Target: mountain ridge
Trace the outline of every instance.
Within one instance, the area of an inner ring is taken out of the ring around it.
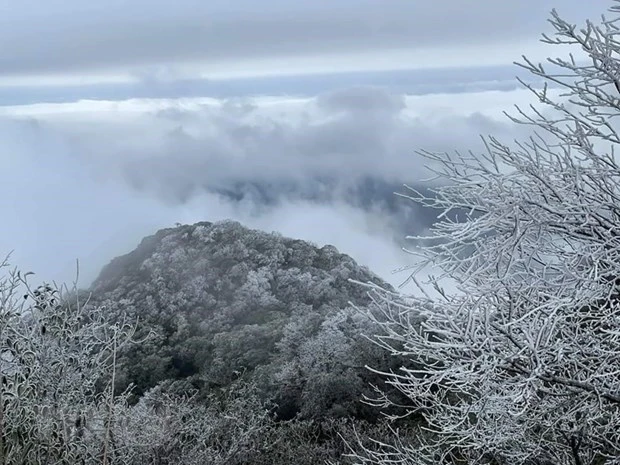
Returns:
[[[235,221],[214,222],[203,222],[162,229],[144,238],[133,251],[113,259],[102,270],[90,289],[93,305],[103,305],[114,317],[126,316],[139,322],[138,337],[156,334],[147,342],[126,350],[122,354],[117,386],[120,391],[133,384],[137,396],[162,383],[174,389],[191,387],[203,392],[227,388],[241,377],[257,386],[265,401],[276,404],[279,418],[375,417],[377,412],[359,401],[363,395],[372,393],[370,384],[381,384],[379,377],[364,368],[368,365],[380,368],[386,364],[383,352],[361,335],[375,331],[366,313],[372,304],[365,287],[355,282],[371,282],[387,289],[393,288],[368,269],[330,245],[320,247],[305,241],[245,227]]]

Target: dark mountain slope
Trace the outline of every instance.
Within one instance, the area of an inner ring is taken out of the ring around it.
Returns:
[[[139,321],[138,338],[155,333],[145,342],[123,352],[119,389],[135,382],[137,395],[160,383],[179,389],[188,386],[198,387],[202,392],[225,391],[236,379],[244,378],[257,385],[265,400],[279,404],[278,413],[281,418],[301,417],[310,418],[341,416],[369,417],[377,413],[359,402],[361,395],[370,392],[369,383],[381,382],[363,366],[386,366],[385,354],[359,334],[374,331],[362,308],[371,303],[364,288],[348,280],[371,282],[390,288],[380,278],[331,246],[319,248],[309,243],[246,228],[235,222],[212,223],[205,222],[162,230],[144,240],[133,252],[115,259],[104,268],[92,287],[92,303],[105,305],[111,315],[126,315]]]

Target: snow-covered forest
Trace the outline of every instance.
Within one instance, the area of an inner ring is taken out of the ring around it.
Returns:
[[[134,251],[110,261],[89,289],[52,285],[5,262],[0,267],[0,464],[215,464],[295,464],[386,465],[390,464],[585,465],[620,465],[620,165],[616,155],[620,99],[620,3],[615,1],[608,17],[576,27],[553,11],[549,20],[556,34],[543,37],[551,52],[572,49],[572,54],[540,64],[525,59],[518,65],[547,83],[543,88],[522,82],[541,102],[535,107],[508,109],[507,117],[531,130],[528,140],[505,140],[485,136],[486,151],[449,153],[421,152],[433,177],[424,191],[407,186],[398,194],[437,213],[428,235],[411,237],[409,252],[417,257],[407,292],[396,289],[334,248],[251,229],[231,221],[176,226],[144,239]]]

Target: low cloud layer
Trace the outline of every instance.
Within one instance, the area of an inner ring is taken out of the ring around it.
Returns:
[[[41,106],[30,115],[44,128],[61,133],[95,175],[104,178],[122,178],[137,191],[149,191],[171,204],[181,203],[200,191],[236,192],[237,188],[272,184],[276,194],[280,187],[284,194],[319,196],[320,186],[331,189],[325,195],[341,196],[339,189],[354,187],[366,178],[375,178],[390,184],[398,184],[424,174],[415,149],[450,150],[460,147],[481,148],[480,134],[494,134],[500,137],[513,137],[513,129],[500,114],[502,92],[465,96],[407,97],[372,87],[355,87],[304,99],[217,99],[105,102],[84,102],[80,104]],[[487,97],[487,111],[464,110],[460,105],[477,100]]]
[[[434,215],[393,195],[403,182],[415,183],[426,174],[416,149],[446,150],[480,148],[479,134],[493,134],[509,140],[527,129],[511,125],[500,113],[513,102],[529,103],[532,99],[525,91],[406,96],[375,87],[354,87],[306,98],[138,100],[121,102],[97,102],[5,108],[0,121],[1,161],[5,175],[0,188],[4,226],[0,233],[0,254],[15,248],[14,263],[40,273],[42,279],[71,280],[76,257],[82,261],[82,282],[88,283],[109,259],[132,249],[143,236],[176,223],[233,218],[249,226],[278,232],[322,244],[331,243],[396,284],[406,276],[391,277],[388,272],[412,261],[400,249],[404,234],[425,232]]]
[[[83,100],[96,100],[121,101],[131,99],[163,99],[196,98],[208,96],[220,99],[235,98],[248,98],[265,95],[276,97],[290,96],[311,97],[336,89],[353,85],[389,88],[394,93],[410,95],[425,95],[433,93],[472,93],[494,90],[501,91],[517,90],[520,86],[515,76],[537,87],[542,87],[541,79],[511,64],[510,66],[479,66],[467,68],[415,69],[393,71],[363,72],[330,72],[317,74],[286,76],[272,76],[219,80],[191,78],[167,79],[148,79],[138,82],[119,82],[92,84],[77,83],[51,86],[40,80],[27,85],[22,82],[6,85],[0,80],[0,101],[5,105],[26,105],[40,103],[68,103]]]

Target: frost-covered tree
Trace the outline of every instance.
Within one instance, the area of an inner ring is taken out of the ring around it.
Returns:
[[[494,138],[486,139],[486,152],[451,155],[423,152],[437,176],[430,196],[411,189],[406,196],[441,211],[437,222],[418,250],[422,258],[411,278],[420,285],[418,296],[405,298],[377,290],[373,291],[381,312],[374,315],[384,332],[376,341],[393,354],[411,359],[415,364],[384,376],[410,400],[402,412],[422,414],[423,420],[416,442],[403,440],[394,447],[379,443],[357,454],[357,463],[392,464],[456,463],[593,465],[620,463],[620,164],[615,151],[620,141],[618,122],[620,111],[620,4],[610,8],[615,17],[579,28],[564,21],[554,10],[550,20],[556,34],[542,38],[544,43],[573,45],[576,57],[550,59],[544,66],[526,60],[520,65],[550,85],[543,88],[527,85],[544,106],[520,111],[514,121],[531,125],[535,131],[529,140],[506,144]],[[432,269],[434,274],[429,287],[420,276]],[[391,405],[389,398],[379,398],[379,405]]]
[[[113,439],[110,433],[115,420],[114,405],[117,399],[106,381],[114,378],[116,352],[131,339],[133,328],[121,322],[112,325],[106,318],[104,310],[88,311],[68,292],[64,294],[55,286],[44,284],[33,289],[26,276],[17,271],[8,271],[7,261],[0,263],[0,372],[2,383],[0,387],[0,464],[61,463],[75,463],[90,458],[108,464]]]
[[[236,383],[223,395],[198,402],[187,387],[178,388],[174,383],[162,384],[146,392],[135,405],[130,403],[129,392],[116,393],[114,388],[119,366],[119,354],[124,345],[145,343],[134,339],[135,325],[124,323],[117,311],[113,322],[106,308],[81,303],[76,292],[46,284],[33,288],[28,281],[28,275],[9,269],[5,260],[0,267],[0,465],[77,464],[87,465],[182,464],[239,464],[248,462],[261,446],[260,438],[268,427],[271,416],[250,385]]]

